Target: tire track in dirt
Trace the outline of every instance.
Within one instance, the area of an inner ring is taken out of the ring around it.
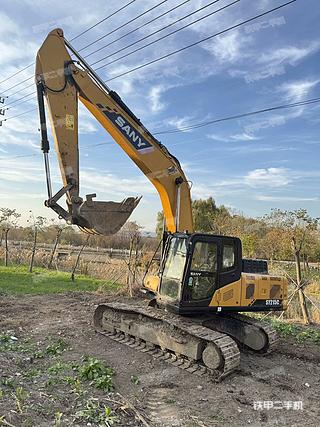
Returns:
[[[182,414],[172,398],[172,389],[161,387],[152,387],[148,392],[145,404],[145,411],[150,421],[152,426],[159,427],[164,427],[183,426]]]

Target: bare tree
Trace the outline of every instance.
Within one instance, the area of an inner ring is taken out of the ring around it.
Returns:
[[[52,266],[52,265],[56,250],[60,240],[61,235],[65,227],[65,224],[60,223],[58,224],[53,224],[56,233],[55,235],[55,239],[51,253],[48,265],[49,270]]]
[[[84,249],[88,243],[91,236],[90,234],[89,234],[86,239],[82,246],[81,247],[77,255],[77,257],[74,265],[72,270],[71,279],[74,283],[75,279],[75,274],[78,264],[80,260],[81,255]]]
[[[141,228],[136,222],[131,222],[126,224],[123,228],[123,232],[126,233],[129,239],[130,243],[129,256],[127,262],[128,271],[127,274],[126,283],[129,294],[132,298],[133,294],[133,288],[136,281],[137,269],[138,265],[139,251],[141,239]]]
[[[5,266],[9,265],[8,264],[9,253],[8,246],[8,236],[10,229],[15,228],[17,225],[18,221],[21,216],[15,209],[5,208],[0,208],[0,222],[3,233],[5,244],[5,257],[4,262],[5,260]]]
[[[36,251],[38,233],[41,229],[42,230],[46,223],[47,219],[44,217],[40,216],[34,217],[32,211],[28,211],[30,212],[29,220],[28,218],[27,222],[30,223],[31,229],[33,232],[33,244],[30,261],[29,268],[29,272],[32,273],[33,269],[34,259]]]

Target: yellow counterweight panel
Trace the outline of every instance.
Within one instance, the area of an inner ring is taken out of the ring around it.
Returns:
[[[273,300],[277,299],[282,300],[286,300],[287,296],[287,280],[281,277],[276,276],[264,275],[255,275],[246,273],[242,273],[241,286],[241,306],[245,306],[250,305],[257,299],[262,300]]]
[[[283,300],[284,305],[283,308],[286,309],[287,289],[288,284],[286,279],[280,277],[265,275],[257,275],[242,273],[241,279],[220,288],[215,292],[209,306],[214,307],[234,306],[235,307],[240,306],[242,307],[251,306],[255,300],[267,300],[276,299]]]
[[[258,291],[259,277],[255,275],[242,273],[241,278],[241,306],[249,306],[253,303],[255,299],[258,299]]]
[[[219,289],[215,292],[211,301],[209,305],[211,307],[215,307],[222,306],[220,307],[229,306],[240,306],[241,298],[241,280],[239,280],[226,285]]]

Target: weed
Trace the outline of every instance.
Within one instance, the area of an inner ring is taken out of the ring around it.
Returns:
[[[49,344],[46,348],[44,352],[48,355],[56,356],[59,355],[68,348],[68,344],[62,339],[60,337],[56,343]]]
[[[1,380],[1,384],[9,388],[10,388],[14,389],[15,387],[15,382],[13,378],[4,378]]]
[[[81,381],[77,378],[74,381],[72,391],[76,394],[80,396],[80,395],[84,394],[84,391],[82,387]]]
[[[86,421],[88,423],[94,423],[103,426],[103,425],[108,426],[112,425],[116,422],[117,418],[116,416],[112,415],[111,409],[105,405],[101,405],[97,399],[90,399],[86,402],[85,409],[79,410],[76,414],[74,418]]]
[[[48,372],[53,374],[57,374],[60,372],[68,370],[72,368],[72,366],[71,364],[59,361],[60,362],[58,362],[50,367],[48,370]]]
[[[41,375],[41,370],[36,368],[32,368],[27,371],[26,370],[25,377],[28,378],[32,378],[37,377]]]
[[[63,414],[63,413],[58,411],[58,412],[55,413],[55,418],[54,422],[55,422],[54,426],[57,427],[61,427],[62,425],[61,421]]]
[[[271,322],[273,326],[281,335],[286,336],[293,336],[297,342],[301,343],[306,341],[310,341],[316,344],[320,344],[320,330],[312,328],[304,328],[288,323],[278,321],[273,319]]]
[[[0,400],[4,395],[4,391],[1,387],[0,390]]]
[[[131,378],[130,378],[132,383],[136,385],[139,385],[140,384],[140,380],[137,376],[133,375],[132,374]]]
[[[96,358],[88,357],[84,357],[78,371],[81,379],[85,379],[90,381],[90,384],[97,388],[107,392],[112,391],[114,387],[112,382],[114,371],[110,368],[106,367],[104,363]]]
[[[299,342],[303,342],[307,340],[311,341],[317,344],[320,344],[320,330],[311,329],[307,329],[302,331],[296,336],[296,338]]]
[[[28,394],[23,388],[19,386],[15,389],[15,393],[12,393],[12,397],[14,398],[18,412],[19,411],[22,415],[23,411],[23,406],[25,401],[29,395]]]
[[[40,359],[44,358],[45,355],[43,351],[42,350],[39,350],[35,351],[32,355],[32,357],[35,359]]]
[[[3,344],[11,342],[11,338],[10,335],[5,334],[1,334],[0,337],[0,344]]]

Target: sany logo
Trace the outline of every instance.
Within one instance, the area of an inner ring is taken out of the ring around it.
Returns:
[[[142,140],[138,132],[131,128],[129,124],[127,124],[125,120],[122,116],[118,115],[117,119],[115,121],[116,124],[121,128],[123,132],[125,132],[137,147],[139,150],[142,146],[143,147],[145,148],[148,143],[147,142]]]
[[[109,107],[105,107],[100,104],[96,104],[103,112],[107,118],[117,125],[121,132],[136,150],[142,152],[142,150],[148,152],[152,151],[154,147],[135,129],[129,124],[123,116],[113,109],[109,109]]]

